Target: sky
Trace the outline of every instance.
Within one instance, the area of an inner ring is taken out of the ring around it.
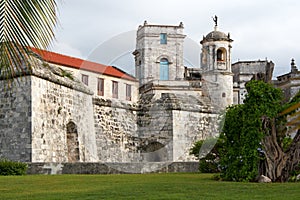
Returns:
[[[211,0],[207,1],[199,0],[84,0],[58,0],[58,24],[55,31],[56,38],[49,50],[71,56],[94,61],[108,65],[114,65],[129,73],[134,74],[134,58],[132,53],[135,49],[136,28],[147,20],[148,24],[155,24],[178,25],[183,22],[185,36],[184,57],[186,66],[199,67],[200,53],[201,49],[200,42],[203,37],[213,30],[214,24],[212,17],[218,15],[218,27],[220,31],[230,34],[234,41],[232,45],[232,62],[256,60],[270,60],[275,63],[274,77],[290,71],[290,62],[293,57],[300,66],[300,0]]]

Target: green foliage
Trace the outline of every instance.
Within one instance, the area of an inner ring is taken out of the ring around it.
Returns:
[[[300,182],[299,175],[300,177],[300,164],[299,164],[294,171],[290,172],[289,182]]]
[[[240,181],[251,181],[255,179],[258,174],[258,165],[261,158],[258,149],[262,149],[261,141],[265,134],[263,127],[262,120],[263,117],[272,118],[279,114],[281,107],[282,95],[281,90],[275,88],[271,85],[260,81],[250,81],[246,86],[248,93],[244,102],[244,104],[232,106],[227,109],[223,130],[220,137],[223,142],[223,148],[220,154],[221,176],[223,180]]]
[[[74,80],[74,77],[71,71],[67,71],[67,70],[60,69],[61,71],[61,76],[69,78],[70,80]]]
[[[220,141],[216,138],[209,138],[206,140],[201,140],[196,142],[193,146],[190,151],[190,155],[192,155],[196,156],[199,160],[199,171],[203,173],[216,173],[220,172],[219,163],[219,152],[222,145],[221,145]],[[202,149],[200,148],[203,147]]]
[[[201,141],[197,141],[195,142],[190,150],[190,155],[193,155],[199,159],[199,157],[200,149],[204,141],[205,140],[199,140]]]
[[[220,172],[219,165],[219,159],[215,156],[217,155],[212,154],[208,154],[210,155],[206,155],[208,156],[199,160],[199,171],[202,173],[216,173]]]
[[[282,141],[282,146],[284,151],[287,151],[291,144],[293,140],[290,136],[286,136],[288,137],[284,137]]]
[[[6,1],[0,1],[0,67],[1,75],[8,80],[16,74],[23,74],[25,69],[31,69],[30,60],[30,49],[27,47],[34,47],[38,49],[44,49],[48,47],[54,37],[54,29],[56,25],[57,17],[57,6],[55,0],[28,0],[24,1],[16,0],[10,0]]]
[[[6,159],[1,159],[0,162],[0,175],[25,175],[27,170],[27,164],[19,162],[10,161]]]

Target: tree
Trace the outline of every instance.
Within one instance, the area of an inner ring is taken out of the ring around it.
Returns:
[[[54,37],[54,29],[57,20],[56,13],[56,0],[28,0],[24,1],[16,0],[2,0],[0,3],[0,72],[1,76],[8,80],[15,76],[20,75],[30,68],[30,56],[31,52],[29,47],[31,46],[40,49],[44,49],[48,47]]]
[[[259,175],[266,175],[274,181],[287,181],[290,173],[299,165],[300,151],[300,135],[299,130],[295,137],[291,138],[290,125],[296,125],[296,129],[299,129],[298,120],[290,117],[293,112],[297,116],[296,112],[299,107],[294,105],[299,105],[299,93],[290,103],[283,103],[283,98],[281,90],[275,88],[271,85],[260,81],[250,81],[246,86],[248,93],[243,105],[236,105],[228,108],[222,133],[220,137],[223,144],[222,152],[220,153],[221,177],[226,180],[243,181],[253,181]],[[283,141],[288,137],[292,140],[289,145]],[[288,146],[285,150],[283,146]]]

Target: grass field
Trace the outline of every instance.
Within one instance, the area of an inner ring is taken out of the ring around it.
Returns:
[[[32,200],[39,199],[55,199],[59,200],[72,199],[163,199],[233,199],[265,199],[286,199],[290,200],[295,199],[300,199],[300,183],[271,183],[267,184],[251,183],[221,182],[211,180],[212,174],[140,174],[130,175],[42,175],[20,176],[0,176],[0,200],[17,199],[28,199]]]

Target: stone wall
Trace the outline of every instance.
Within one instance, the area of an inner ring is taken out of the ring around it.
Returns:
[[[3,85],[0,95],[0,139],[0,156],[13,160],[37,163],[93,162],[128,163],[141,163],[145,165],[149,162],[191,161],[195,158],[189,157],[188,152],[194,142],[209,135],[207,130],[212,128],[212,117],[208,99],[198,94],[194,95],[169,93],[149,94],[143,94],[136,105],[128,102],[115,99],[108,100],[96,97],[87,87],[69,75],[60,68],[42,62],[37,60],[36,65],[31,73],[21,79],[15,77],[16,84],[11,88],[6,90]]]
[[[0,158],[5,158],[16,161],[31,162],[31,114],[32,116],[31,107],[32,100],[31,97],[31,81],[30,77],[24,77],[20,78],[15,78],[9,88],[5,80],[0,80]]]
[[[135,105],[124,103],[113,99],[111,100],[107,100],[99,98],[94,98],[93,103],[94,108],[95,132],[96,141],[97,149],[97,153],[99,161],[106,162],[131,162],[139,160],[137,149],[138,143],[137,139],[136,111],[137,109]]]
[[[119,174],[140,173],[138,174],[147,173],[160,173],[183,172],[198,172],[199,162],[171,162],[173,163],[165,162],[150,162],[148,163],[29,163],[29,167],[27,173],[30,174]]]
[[[211,129],[216,128],[216,114],[212,114],[212,111],[208,104],[208,100],[204,97],[200,98],[197,96],[167,93],[164,93],[158,96],[153,94],[143,94],[140,99],[137,105],[128,104],[117,101],[94,98],[93,102],[94,106],[94,114],[97,150],[98,156],[100,162],[140,162],[144,163],[151,162],[195,161],[194,157],[189,156],[189,151],[195,141],[212,136],[217,134]]]
[[[161,162],[172,161],[195,161],[195,157],[189,156],[189,151],[193,144],[198,140],[204,139],[218,135],[217,124],[218,123],[217,116],[219,115],[213,113],[209,100],[207,97],[195,95],[186,95],[170,93],[162,93],[161,96],[147,94],[142,96],[140,104],[142,105],[138,115],[138,131],[139,135],[142,140],[139,147],[144,153],[143,160],[150,162],[157,161]]]
[[[140,107],[137,118],[138,130],[138,134],[141,140],[138,148],[142,154],[142,160],[146,162],[154,162],[173,161],[173,143],[172,136],[173,132],[172,119],[172,114],[171,95],[167,94],[158,95],[150,94],[143,94],[140,99],[139,103]]]
[[[174,142],[173,149],[173,161],[195,161],[195,157],[189,154],[191,148],[196,141],[203,140],[213,137],[217,137],[219,133],[218,130],[218,119],[216,114],[208,113],[201,113],[193,111],[175,110],[173,112],[173,138]]]
[[[96,161],[97,159],[93,117],[92,95],[66,86],[37,77],[32,76],[32,102],[34,102],[32,109],[32,162],[51,162]],[[70,142],[74,144],[68,146],[68,141],[71,136],[67,138],[68,131],[68,127],[73,126],[69,131],[73,138],[74,142]],[[73,157],[72,153],[77,152],[76,159],[70,159]]]

